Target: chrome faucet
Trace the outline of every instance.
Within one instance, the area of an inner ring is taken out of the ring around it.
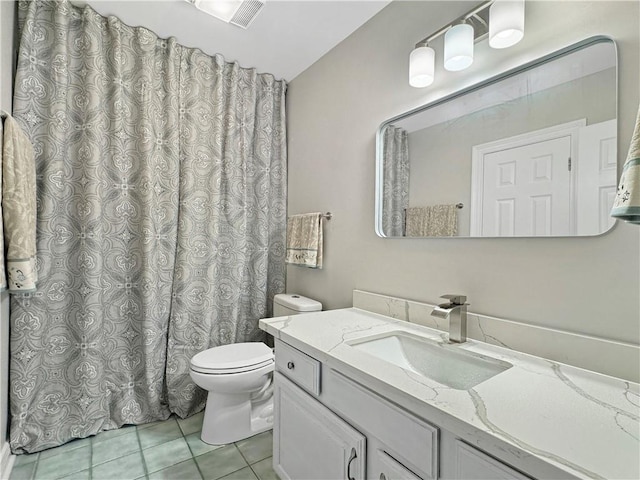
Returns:
[[[449,302],[441,304],[434,308],[430,315],[449,320],[449,343],[462,343],[466,341],[467,329],[467,305],[466,301],[467,297],[463,295],[453,294],[447,294],[440,297],[449,300]]]

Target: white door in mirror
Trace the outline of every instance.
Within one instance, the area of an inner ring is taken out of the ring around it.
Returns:
[[[577,235],[594,235],[609,230],[615,221],[610,215],[617,189],[617,120],[609,120],[580,128],[579,143],[580,157],[576,172],[578,176],[577,187]]]
[[[484,155],[482,210],[481,236],[499,237],[506,236],[563,236],[570,235],[571,204],[570,200],[572,172],[569,167],[569,160],[571,156],[571,136],[566,136]]]

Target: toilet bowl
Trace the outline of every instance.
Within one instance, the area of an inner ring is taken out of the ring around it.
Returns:
[[[274,353],[268,346],[259,342],[249,342],[232,344],[211,348],[195,355],[190,362],[190,375],[195,384],[208,391],[201,437],[205,443],[216,445],[229,444],[273,428],[273,389]],[[274,297],[274,316],[281,316],[321,310],[323,306],[318,302],[302,296],[293,294],[279,294]]]
[[[216,445],[228,444],[271,429],[273,424],[272,373],[274,369],[274,356],[272,350],[263,343],[252,342],[226,345],[209,349],[199,353],[192,358],[190,368],[190,376],[197,385],[209,392],[205,409],[201,438],[206,443]]]

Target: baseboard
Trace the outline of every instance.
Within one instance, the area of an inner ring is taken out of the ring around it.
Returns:
[[[3,442],[1,453],[1,459],[0,463],[1,467],[0,475],[0,479],[5,480],[9,480],[11,472],[16,456],[11,454],[9,444],[8,442]]]

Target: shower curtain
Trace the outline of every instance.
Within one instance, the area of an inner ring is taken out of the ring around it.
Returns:
[[[383,233],[387,236],[403,236],[405,212],[409,202],[409,174],[410,170],[408,140],[408,133],[405,129],[389,125],[384,129],[383,140],[383,184],[382,227]]]
[[[33,142],[37,162],[38,204],[38,292],[11,297],[10,446],[15,453],[37,451],[126,424],[139,424],[166,418],[173,412],[183,417],[204,408],[205,394],[190,381],[188,367],[192,355],[211,346],[263,339],[256,320],[268,315],[272,297],[284,289],[284,250],[286,211],[286,177],[285,82],[175,43],[175,39],[160,39],[147,29],[129,27],[113,17],[104,18],[88,7],[79,8],[65,1],[20,1],[19,10],[21,39],[15,85],[14,115]]]

